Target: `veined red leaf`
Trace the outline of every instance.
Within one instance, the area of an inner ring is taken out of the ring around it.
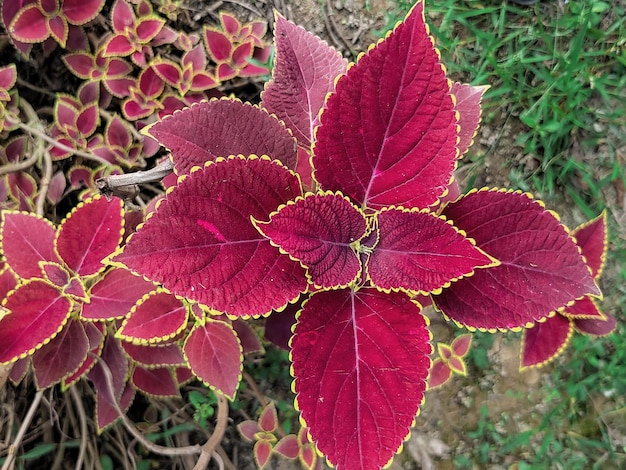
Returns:
[[[303,267],[282,254],[257,232],[250,219],[267,220],[272,210],[301,194],[298,178],[279,163],[265,158],[246,158],[236,157],[213,163],[187,177],[163,200],[138,232],[131,237],[121,253],[113,257],[114,262],[121,263],[157,282],[173,293],[196,301],[212,309],[235,316],[262,315],[283,307],[307,288]]]
[[[26,357],[26,358],[15,361],[11,366],[11,370],[9,374],[9,378],[16,387],[24,378],[30,369],[30,357]]]
[[[263,470],[270,460],[273,447],[272,448],[273,441],[269,439],[262,439],[257,440],[253,448],[253,452],[256,464],[259,469]],[[272,435],[276,441],[276,437],[272,434]]]
[[[65,262],[67,266],[82,277],[95,274],[104,269],[102,260],[118,248],[122,238],[124,221],[123,212],[123,201],[118,198],[108,200],[103,197],[97,196],[80,203],[63,221],[58,230],[55,243],[58,254]]]
[[[4,263],[0,262],[0,266],[2,266],[0,269],[0,299],[4,299],[10,291],[16,287],[17,281],[15,276],[8,268]]]
[[[22,279],[42,276],[41,270],[39,266],[39,261],[61,263],[54,249],[54,241],[56,230],[53,224],[47,220],[33,214],[7,211],[2,211],[2,221],[0,227],[0,239],[2,243],[2,251],[6,262],[14,273]]]
[[[293,434],[289,434],[281,439],[274,447],[273,451],[279,454],[279,455],[288,459],[297,459],[300,452],[300,447],[297,436]]]
[[[106,331],[104,323],[97,323],[83,323],[84,329],[89,341],[89,351],[90,355],[87,355],[82,363],[77,370],[62,380],[62,390],[66,390],[83,376],[92,369],[96,362],[95,357],[99,357],[104,346],[104,340]]]
[[[270,402],[263,410],[260,415],[258,421],[260,430],[266,432],[273,432],[277,429],[278,425],[278,418],[276,409],[274,403]]]
[[[265,111],[257,107],[234,100],[214,100],[207,102],[201,102],[179,112],[149,127],[148,133],[170,150],[178,174],[188,174],[193,166],[203,166],[206,162],[233,155],[267,155],[280,161],[290,169],[295,169],[297,158],[295,141],[283,124]]]
[[[430,371],[428,379],[428,390],[431,390],[441,386],[448,382],[452,376],[452,372],[448,365],[440,358],[438,358],[433,361]]]
[[[147,368],[154,368],[166,366],[178,366],[182,367],[185,363],[182,352],[178,344],[175,343],[163,345],[137,345],[124,341],[121,345],[126,354],[134,361]]]
[[[169,397],[179,397],[178,385],[173,375],[172,371],[168,368],[149,369],[136,365],[131,376],[131,381],[136,388],[146,395],[164,398]]]
[[[244,355],[263,353],[264,352],[264,348],[259,339],[256,333],[247,322],[241,319],[232,320],[232,326],[238,337],[242,346],[242,350]]]
[[[186,359],[193,373],[208,386],[219,391],[230,399],[234,399],[241,376],[243,355],[239,341],[233,329],[228,323],[207,319],[205,323],[196,325],[192,330],[184,343],[183,350]]]
[[[48,20],[38,7],[35,3],[26,5],[17,11],[11,22],[8,26],[8,31],[13,38],[23,43],[36,43],[43,42],[50,34]]]
[[[444,215],[476,242],[477,246],[501,262],[499,266],[477,271],[472,277],[454,283],[440,295],[433,298],[437,308],[457,323],[471,328],[488,329],[513,329],[528,326],[587,294],[596,295],[600,293],[576,245],[554,215],[526,194],[496,190],[483,190],[470,193],[444,208]]]
[[[488,88],[487,86],[474,86],[467,84],[453,83],[451,92],[455,98],[455,109],[459,114],[458,124],[460,128],[459,135],[459,141],[457,145],[459,158],[463,156],[471,145],[478,129],[481,117],[481,100],[484,93]]]
[[[175,336],[183,330],[187,324],[188,314],[187,307],[172,294],[158,290],[144,296],[131,310],[130,314],[124,321],[116,334],[117,337],[136,344],[148,342],[162,342]]]
[[[427,211],[407,210],[391,208],[377,214],[379,236],[378,241],[367,263],[367,273],[374,285],[384,290],[394,290],[401,289],[415,293],[436,293],[453,281],[472,275],[476,268],[493,266],[495,261],[474,245],[473,241],[467,238],[448,221]]]
[[[607,240],[606,212],[604,212],[596,218],[586,223],[581,225],[571,232],[575,238],[578,245],[579,246],[587,264],[591,270],[592,276],[597,279],[601,274],[605,262],[608,245]]]
[[[51,340],[64,326],[72,308],[72,302],[62,295],[57,288],[42,280],[34,279],[20,285],[5,298],[1,305],[10,312],[0,318],[0,363],[12,362],[31,354],[37,349]]]
[[[603,313],[598,308],[596,304],[589,296],[586,296],[581,299],[576,300],[573,304],[565,308],[561,313],[565,317],[573,319],[593,319],[602,320],[605,318]]]
[[[106,0],[63,0],[62,7],[63,14],[69,23],[76,25],[82,25],[94,19],[98,14],[104,5]]]
[[[403,293],[385,294],[374,289],[344,290],[317,292],[308,299],[299,315],[292,343],[294,390],[297,394],[297,405],[316,445],[338,469],[378,469],[388,463],[407,435],[422,402],[430,363],[428,356],[432,351],[426,319],[420,314],[420,308]]]
[[[573,319],[575,329],[584,334],[598,336],[604,336],[612,333],[615,329],[617,323],[615,317],[607,313],[604,313],[604,319],[593,318],[583,319]]]
[[[334,79],[346,71],[347,61],[340,54],[321,39],[289,21],[279,14],[276,14],[275,31],[276,57],[271,80],[267,84],[264,91],[261,95],[263,107],[283,121],[292,132],[300,145],[309,150],[313,139],[313,131],[317,123],[318,116],[327,94],[334,90]]]
[[[230,39],[222,32],[216,29],[205,26],[203,29],[205,46],[209,55],[214,61],[218,63],[226,61],[229,61],[232,54],[233,45]]]
[[[116,401],[123,411],[125,408],[122,398],[127,387],[127,377],[129,370],[129,363],[121,348],[118,340],[111,336],[107,336],[104,345],[101,355],[96,365],[87,375],[87,376],[92,383],[96,392],[96,422],[99,430],[103,429],[114,422],[120,417],[114,405]]]
[[[338,80],[335,93],[328,98],[325,109],[321,115],[313,155],[314,176],[324,190],[340,191],[362,206],[377,209],[392,205],[400,205],[406,208],[425,208],[435,203],[448,185],[455,167],[457,130],[457,122],[449,84],[427,31],[423,16],[423,3],[417,3],[404,21],[384,40],[366,54]]]
[[[90,298],[90,302],[82,305],[81,318],[88,320],[110,320],[123,317],[129,314],[131,309],[141,297],[151,291],[154,290],[155,286],[141,277],[133,274],[126,269],[114,268],[105,273],[91,288],[89,294]]]
[[[451,347],[454,354],[462,358],[468,354],[471,346],[472,340],[472,334],[464,334],[455,338],[451,344]]]
[[[524,330],[521,348],[521,360],[520,371],[527,368],[543,366],[557,357],[565,348],[574,330],[573,325],[573,321],[559,314],[555,314],[544,322],[534,324],[531,328]]]
[[[345,286],[353,282],[361,271],[360,261],[355,251],[356,244],[366,234],[367,224],[365,216],[342,195],[338,193],[314,194],[310,193],[301,198],[291,201],[270,216],[269,222],[255,221],[255,225],[263,235],[267,237],[284,252],[294,259],[299,261],[306,268],[313,284],[322,288],[335,288]]]
[[[59,382],[64,378],[77,370],[84,361],[87,356],[89,348],[89,342],[83,326],[80,321],[71,318],[60,333],[47,344],[33,354],[32,358],[32,362],[36,384],[38,389],[45,389]]]

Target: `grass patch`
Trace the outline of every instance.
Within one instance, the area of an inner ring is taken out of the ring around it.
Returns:
[[[492,145],[479,142],[463,162],[470,165],[470,185],[486,170],[487,162],[500,168],[494,186],[508,185],[535,193],[552,203],[560,204],[567,220],[596,217],[604,208],[609,211],[610,241],[607,265],[601,282],[605,297],[602,307],[618,318],[618,330],[607,338],[591,338],[575,335],[564,354],[545,376],[541,419],[532,429],[512,435],[502,432],[509,417],[504,413],[499,421],[483,411],[476,428],[464,430],[476,443],[476,447],[452,457],[459,468],[492,464],[513,464],[512,468],[626,468],[626,329],[622,312],[626,306],[626,221],[624,213],[626,178],[626,105],[626,3],[589,0],[571,0],[565,3],[541,1],[530,7],[522,7],[510,2],[426,0],[426,17],[445,65],[453,79],[478,85],[491,84],[483,102],[483,125],[496,131],[508,127],[509,134],[501,133]],[[490,348],[490,339],[478,334],[470,359],[474,366],[489,374],[486,353],[477,351],[481,347]],[[395,0],[396,7],[387,13],[387,25],[381,35],[403,18],[414,1]]]

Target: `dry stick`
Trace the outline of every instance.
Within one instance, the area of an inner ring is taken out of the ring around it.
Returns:
[[[0,176],[7,174],[24,170],[29,168],[35,164],[40,156],[34,151],[33,154],[23,161],[17,163],[6,165],[0,166]]]
[[[43,389],[37,392],[24,420],[13,442],[9,447],[7,456],[1,470],[8,470],[13,467],[13,462],[18,448],[28,429],[41,400],[43,396]]]
[[[334,19],[335,15],[333,8],[331,4],[333,0],[326,1],[327,12],[325,16],[327,18],[343,44],[347,49],[348,53],[349,51],[354,57],[354,52],[352,48],[352,44],[344,37],[342,33]],[[327,27],[328,29],[328,22]]]
[[[94,154],[75,149],[59,142],[45,133],[24,123],[19,122],[18,126],[23,130],[34,136],[38,137],[43,140],[60,149],[73,154],[82,158],[96,162],[101,165],[109,165],[111,163]]]
[[[215,449],[222,439],[225,432],[228,418],[228,411],[229,409],[227,400],[222,393],[215,391],[215,394],[217,398],[217,405],[218,409],[216,426],[211,436],[204,445],[202,449],[202,452],[193,470],[205,470],[212,456],[217,460],[221,470],[225,468],[220,456],[215,451]]]
[[[137,440],[148,450],[156,454],[168,456],[175,456],[201,453],[202,449],[199,445],[188,446],[179,448],[172,448],[158,445],[147,440],[136,428],[120,407],[115,397],[116,395],[113,384],[113,379],[111,371],[107,364],[103,361],[97,361],[102,367],[104,373],[107,390],[113,399],[111,400],[114,407],[126,428],[133,436]],[[89,354],[99,359],[94,354]]]
[[[77,470],[81,470],[84,457],[86,452],[87,442],[87,437],[88,431],[87,426],[87,422],[85,410],[83,406],[81,398],[76,390],[76,386],[70,386],[70,392],[71,396],[75,404],[77,412],[79,416],[81,437],[81,443],[78,457],[75,468]]]
[[[43,217],[44,211],[44,206],[48,192],[50,183],[52,178],[52,159],[50,153],[44,149],[43,154],[44,171],[41,178],[39,187],[40,191],[37,197],[36,204],[36,214]]]
[[[137,192],[136,185],[160,181],[165,177],[172,173],[174,166],[171,160],[167,159],[155,167],[149,170],[138,171],[133,173],[118,175],[112,175],[98,179],[95,184],[97,189],[104,195],[108,197],[115,196],[125,199]]]

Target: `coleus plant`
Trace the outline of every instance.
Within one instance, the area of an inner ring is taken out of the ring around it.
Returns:
[[[422,308],[430,302],[446,318],[470,330],[519,331],[554,315],[585,295],[600,297],[600,291],[571,234],[542,203],[521,192],[487,187],[460,195],[452,173],[470,144],[480,121],[480,101],[484,88],[449,82],[424,21],[423,3],[417,3],[401,24],[346,69],[346,63],[330,46],[278,15],[275,23],[276,63],[259,107],[225,99],[199,103],[151,126],[146,131],[169,149],[179,180],[122,249],[109,258],[112,265],[125,266],[209,311],[237,318],[280,315],[283,309],[297,309],[290,346],[296,403],[312,441],[334,466],[343,469],[381,468],[389,462],[407,436],[422,403],[431,364],[431,335]]]

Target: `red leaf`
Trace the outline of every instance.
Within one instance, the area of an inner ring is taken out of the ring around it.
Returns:
[[[468,354],[471,346],[472,338],[472,334],[464,334],[455,338],[451,344],[451,347],[455,355],[456,355],[462,358]]]
[[[157,291],[145,296],[131,309],[131,313],[124,321],[116,336],[125,340],[137,343],[144,342],[161,342],[174,337],[184,329],[187,323],[188,314],[187,309],[174,295],[161,291]]]
[[[2,221],[0,227],[0,238],[2,242],[2,251],[7,264],[20,278],[25,279],[33,277],[41,277],[41,271],[39,265],[39,261],[47,261],[61,263],[54,249],[55,228],[52,223],[33,214],[6,211],[2,211]]]
[[[17,70],[15,64],[11,64],[7,66],[0,67],[0,90],[7,91],[11,89],[15,84],[17,80]],[[9,99],[8,94],[3,96],[7,102]]]
[[[313,159],[314,175],[322,189],[342,192],[360,205],[375,209],[393,205],[401,205],[406,208],[424,208],[435,203],[449,184],[455,165],[457,130],[456,116],[448,82],[423,20],[423,3],[417,3],[404,21],[384,40],[366,54],[338,80],[335,94],[328,98],[316,136]]]
[[[531,329],[525,329],[522,339],[521,354],[521,364],[520,369],[543,366],[557,357],[565,348],[573,332],[573,322],[559,314],[553,316],[542,323],[536,323]]]
[[[95,274],[104,269],[102,260],[116,250],[120,244],[123,231],[123,201],[117,197],[111,200],[97,196],[81,203],[63,220],[58,230],[56,241],[57,251],[68,267],[83,277]]]
[[[604,319],[604,315],[598,308],[594,301],[590,297],[586,296],[581,299],[576,300],[573,304],[567,307],[561,312],[563,316],[573,319],[595,319],[600,320]]]
[[[455,108],[459,115],[458,125],[460,129],[459,132],[459,140],[457,147],[459,151],[458,156],[462,157],[471,145],[478,129],[481,117],[481,100],[484,93],[488,87],[484,86],[472,86],[468,84],[454,83],[451,91],[455,99]]]
[[[298,440],[296,435],[290,434],[280,439],[280,441],[275,445],[273,450],[280,455],[288,459],[295,459],[298,457],[300,449]]]
[[[273,402],[270,402],[262,411],[258,420],[260,430],[271,433],[277,429],[278,425],[278,418],[276,409]]]
[[[347,62],[339,53],[319,38],[277,14],[275,26],[276,57],[271,80],[261,95],[263,107],[283,121],[292,132],[300,145],[310,150],[318,115],[324,103],[327,94],[333,91],[335,78],[346,71]]]
[[[67,21],[64,17],[60,16],[55,16],[48,18],[48,27],[51,37],[62,47],[65,49],[69,34],[69,26]]]
[[[99,115],[99,106],[97,102],[94,102],[80,110],[79,114],[77,116],[77,128],[80,133],[86,138],[90,136],[94,133],[98,126],[100,122]]]
[[[258,422],[251,420],[247,420],[237,424],[237,428],[243,438],[251,442],[255,441],[255,435],[259,430]]]
[[[200,166],[209,161],[213,161],[218,157],[227,157],[231,155],[267,155],[280,161],[290,169],[295,169],[297,156],[294,139],[278,120],[257,107],[231,100],[225,99],[199,103],[149,127],[149,133],[172,152],[172,158],[178,174],[186,174],[195,166]]]
[[[600,275],[605,262],[608,245],[606,219],[606,212],[604,212],[596,218],[576,228],[572,233],[575,238],[577,243],[581,250],[587,264],[590,268],[593,277],[597,279]]]
[[[57,171],[53,176],[50,182],[49,187],[47,194],[47,199],[54,205],[58,204],[64,196],[66,186],[66,182],[65,175],[63,171]]]
[[[122,57],[127,56],[134,52],[135,48],[134,44],[123,34],[119,34],[113,36],[109,39],[104,47],[103,52],[103,56],[107,57],[116,56]]]
[[[292,342],[292,358],[298,407],[314,441],[334,466],[346,469],[367,469],[380,468],[389,462],[408,434],[423,398],[430,361],[428,357],[432,350],[426,322],[419,309],[404,293],[387,294],[371,289],[318,292],[311,296],[300,313]]]
[[[124,0],[116,0],[111,10],[111,21],[113,28],[116,33],[123,33],[125,30],[134,26],[136,19],[135,13],[130,5]]]
[[[259,158],[232,158],[227,160],[220,160],[188,176],[162,201],[140,230],[130,238],[123,251],[112,259],[119,262],[157,282],[173,293],[199,302],[215,310],[235,316],[261,315],[283,307],[307,288],[303,268],[282,254],[257,232],[249,218],[265,221],[273,210],[297,196],[300,191],[298,178],[277,162]]]
[[[229,38],[222,33],[222,32],[205,26],[203,30],[204,34],[204,40],[207,51],[214,62],[220,63],[230,59],[232,52],[232,44]]]
[[[0,363],[10,362],[30,355],[37,349],[54,337],[64,326],[72,308],[72,303],[60,293],[56,288],[45,281],[35,279],[22,284],[8,295],[3,303],[3,307],[11,312],[0,318]]]
[[[64,378],[77,370],[86,358],[89,348],[89,341],[81,322],[77,320],[70,319],[61,332],[49,343],[34,353],[32,357],[32,361],[36,384],[38,389],[45,389],[59,382]]]
[[[432,390],[445,384],[452,376],[452,371],[442,359],[438,358],[433,361],[428,379],[428,390]]]
[[[180,347],[177,343],[162,345],[136,345],[126,342],[122,342],[122,348],[131,359],[136,362],[147,368],[151,368],[167,366],[183,366],[185,363]]]
[[[584,334],[598,336],[604,336],[613,332],[616,327],[616,319],[612,315],[605,313],[605,319],[599,319],[595,318],[591,319],[573,319],[575,329]]]
[[[111,269],[92,286],[89,294],[90,298],[90,302],[82,305],[81,318],[89,320],[110,320],[123,317],[127,315],[135,304],[141,297],[154,289],[154,285],[141,277],[134,275],[129,271],[125,269]]]
[[[104,5],[106,0],[63,0],[62,5],[62,11],[67,21],[75,25],[82,25],[94,19],[98,14]]]
[[[455,282],[439,296],[434,297],[434,303],[444,314],[458,323],[472,328],[491,329],[512,329],[527,326],[587,294],[596,295],[600,293],[579,252],[578,248],[554,215],[526,194],[493,190],[472,192],[446,207],[442,213],[476,242],[477,246],[501,262],[499,266],[477,271],[472,277]]]
[[[157,36],[165,24],[165,20],[161,19],[156,16],[141,17],[136,24],[136,31],[138,40],[141,44],[145,44],[149,42]]]
[[[219,391],[232,400],[236,393],[241,376],[243,358],[240,344],[234,331],[230,325],[222,321],[209,320],[203,325],[196,325],[187,338],[183,347],[185,357],[194,374],[208,386]]]
[[[259,469],[263,469],[268,463],[271,457],[272,449],[272,443],[267,440],[260,440],[255,443],[253,450],[255,460]]]
[[[133,385],[143,393],[147,395],[163,398],[179,396],[178,386],[170,368],[147,369],[140,366],[136,365],[133,371],[131,378]]]
[[[159,77],[169,85],[175,88],[179,86],[182,80],[182,71],[178,65],[170,61],[162,59],[157,59],[151,63],[151,66]]]
[[[89,340],[89,352],[93,355],[88,355],[77,370],[62,380],[62,388],[65,390],[72,385],[92,369],[95,364],[95,357],[99,357],[102,351],[104,345],[105,331],[105,327],[104,323],[83,323],[85,331]]]
[[[364,215],[340,194],[310,194],[290,202],[271,215],[269,222],[254,221],[257,228],[277,246],[308,269],[308,273],[313,283],[320,288],[329,288],[346,286],[354,281],[361,271],[360,261],[355,251],[355,246],[366,233],[367,223]]]
[[[256,333],[247,322],[241,319],[237,319],[232,322],[232,326],[241,342],[242,348],[244,355],[262,353],[264,349]]]
[[[9,25],[8,29],[11,36],[21,42],[28,43],[38,43],[42,42],[49,37],[50,33],[48,24],[48,20],[44,14],[35,3],[25,6],[20,10],[16,14]]]
[[[493,266],[494,260],[479,249],[449,222],[427,211],[392,209],[380,211],[377,217],[379,233],[379,238],[367,264],[367,272],[374,285],[384,290],[392,290],[403,289],[416,294],[437,293],[441,288],[449,286],[451,282],[474,273],[476,268]]]

